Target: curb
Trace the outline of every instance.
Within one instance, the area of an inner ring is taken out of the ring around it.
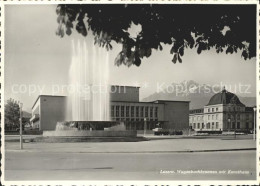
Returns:
[[[139,151],[127,152],[123,151],[111,152],[101,152],[97,151],[87,152],[75,152],[67,151],[62,152],[63,153],[84,153],[89,154],[100,153],[104,154],[108,153],[112,154],[121,153],[137,154],[141,153],[145,154],[152,153],[189,153],[206,152],[218,152],[235,151],[241,151],[256,150],[256,148],[245,148],[241,149],[225,149],[201,150],[193,150],[175,151]],[[8,149],[5,151],[9,151],[30,152],[43,152],[41,151],[29,151],[25,149],[23,150],[14,150]],[[53,153],[61,153],[61,152],[50,152]]]

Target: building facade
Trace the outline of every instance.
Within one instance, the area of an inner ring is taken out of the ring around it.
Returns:
[[[189,117],[190,128],[196,131],[248,131],[254,129],[254,114],[253,107],[247,107],[242,103],[240,101],[238,97],[234,93],[229,92],[224,89],[219,93],[212,96],[208,104],[203,107],[205,108],[190,110]]]
[[[189,128],[189,101],[180,101],[158,100],[151,102],[139,102],[139,87],[121,86],[111,86],[110,103],[111,121],[121,121],[125,123],[127,130],[145,130],[143,129],[151,130],[155,128],[163,128],[173,130],[183,130]],[[39,128],[39,130],[54,130],[57,122],[65,120],[66,97],[62,96],[52,96],[40,95],[37,99],[35,103],[32,108],[32,114],[31,123],[34,128]]]
[[[31,124],[33,128],[37,128],[40,130],[54,130],[58,121],[64,121],[65,115],[66,101],[66,97],[64,96],[58,96],[40,95],[36,100],[32,108],[32,116],[30,120]]]

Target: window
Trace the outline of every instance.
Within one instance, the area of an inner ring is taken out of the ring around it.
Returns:
[[[134,117],[134,106],[131,106],[131,117]]]
[[[250,123],[246,122],[246,129],[249,129],[249,124]]]
[[[207,123],[206,125],[207,129],[210,129],[210,123]]]
[[[139,117],[139,107],[136,107],[136,117]]]
[[[214,112],[214,108],[212,108],[212,112]]]
[[[214,119],[214,115],[212,115],[212,121]]]
[[[249,114],[246,114],[246,120],[249,120]]]
[[[214,127],[214,122],[212,122],[212,129],[214,129],[215,125]]]
[[[208,109],[208,112],[210,112],[210,109]]]
[[[219,123],[217,121],[216,123],[216,129],[220,128],[219,127]]]
[[[218,114],[216,114],[216,119],[218,119]]]
[[[235,127],[235,122],[232,122],[232,129],[236,128]]]
[[[200,123],[197,124],[198,128],[199,130],[200,128]]]
[[[115,116],[114,115],[114,106],[112,106],[111,109],[111,117]]]
[[[153,107],[150,107],[150,118],[154,117],[153,116]]]
[[[229,113],[228,115],[228,119],[231,119],[231,115]]]
[[[240,122],[237,122],[237,129],[240,129]]]
[[[123,106],[121,106],[121,117],[124,117],[125,113],[125,107]]]
[[[129,117],[129,106],[126,106],[126,117]]]
[[[145,117],[148,117],[148,107],[145,107]]]
[[[202,124],[202,128],[204,128],[205,127],[203,122]]]
[[[144,107],[141,107],[141,111],[140,116],[143,117],[144,117]]]
[[[238,120],[240,120],[240,114],[238,114],[237,117]]]
[[[116,106],[116,117],[119,117],[119,106]]]
[[[208,115],[208,120],[210,120],[210,115]]]
[[[193,126],[194,130],[196,127],[196,123],[194,123]]]
[[[218,112],[218,108],[216,108],[216,112]]]
[[[158,117],[158,107],[155,107],[155,117]]]

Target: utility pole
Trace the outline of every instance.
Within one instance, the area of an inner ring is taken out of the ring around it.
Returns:
[[[235,104],[233,105],[234,115],[235,124],[234,128],[235,126],[234,133],[234,137],[236,140],[236,136],[237,122],[237,115],[236,108]]]
[[[254,125],[253,136],[253,140],[256,140],[256,109],[257,111],[256,107],[253,108],[254,114],[253,115]]]
[[[20,111],[20,148],[22,151],[23,147],[23,142],[22,129],[22,108],[23,104],[21,103],[19,103]]]

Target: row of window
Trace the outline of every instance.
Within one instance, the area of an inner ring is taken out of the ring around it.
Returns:
[[[112,118],[112,120],[117,121],[144,121],[144,118]],[[146,121],[158,121],[158,119],[154,119],[150,118],[152,119],[146,119]]]
[[[240,114],[235,115],[231,114],[229,114],[227,115],[228,119],[235,119],[240,120]],[[246,115],[246,119],[248,120],[249,119],[249,115]]]
[[[204,120],[204,116],[193,116],[195,117],[191,117],[191,121],[203,121]],[[217,114],[213,115],[208,115],[208,118],[207,116],[208,120],[212,120],[217,119],[215,120],[219,119],[219,115]]]
[[[241,108],[239,107],[228,107],[228,111],[231,112],[237,111],[241,111]],[[208,113],[213,112],[217,112],[220,110],[216,107],[212,108],[208,108]]]
[[[217,107],[215,108],[208,108],[208,112],[218,112],[218,108]]]
[[[192,126],[193,129],[219,129],[219,122],[213,122],[211,123],[207,123],[206,125],[203,123],[195,123],[189,125]],[[240,127],[240,122],[237,122],[237,124],[235,127],[235,122],[231,122],[233,123],[228,123],[227,128],[228,129],[240,129],[241,125]],[[246,122],[246,129],[249,129],[249,124],[250,123]]]
[[[191,121],[199,121],[204,119],[204,117],[202,116],[193,116],[192,118],[191,116]],[[217,114],[215,115],[208,115],[207,119],[210,120],[219,119],[219,115]],[[228,119],[235,119],[235,115],[231,114],[229,114],[227,115]],[[240,114],[236,114],[236,119],[239,120],[240,120],[241,117]],[[246,120],[249,120],[249,114],[246,114]]]
[[[143,117],[148,117],[153,118],[153,117],[157,118],[158,116],[158,107],[138,106],[111,106],[111,117]]]
[[[214,122],[210,123],[207,123],[206,125],[203,123],[196,123],[198,124],[194,123],[193,122],[193,126],[191,123],[192,128],[195,129],[219,129],[219,122]]]
[[[217,119],[215,120],[219,119],[219,117],[217,113],[216,115],[208,115],[208,120],[212,120]]]

